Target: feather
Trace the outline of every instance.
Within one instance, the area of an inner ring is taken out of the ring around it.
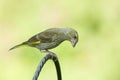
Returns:
[[[37,42],[30,42],[30,44],[37,45],[35,44],[40,44],[40,41],[35,41]]]
[[[9,49],[9,51],[19,47],[25,45],[29,44],[27,43],[29,42],[24,42],[22,43],[17,45]]]

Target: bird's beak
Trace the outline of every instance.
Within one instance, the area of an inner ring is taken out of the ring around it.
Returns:
[[[77,40],[75,39],[71,39],[71,43],[74,48],[77,42]]]

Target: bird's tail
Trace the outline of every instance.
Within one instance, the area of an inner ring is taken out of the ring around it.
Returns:
[[[27,41],[25,42],[24,42],[13,47],[9,49],[9,51],[19,47],[25,45],[29,44],[28,43]]]

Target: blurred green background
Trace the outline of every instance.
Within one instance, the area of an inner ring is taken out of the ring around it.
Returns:
[[[73,28],[77,30],[79,34],[79,41],[75,48],[72,48],[71,44],[70,43],[66,41],[56,48],[51,50],[52,51],[56,53],[59,59],[62,71],[63,80],[120,80],[120,0],[0,0],[0,80],[32,80],[32,78],[37,66],[40,61],[45,55],[46,54],[41,54],[40,51],[34,48],[28,47],[23,47],[10,51],[8,51],[8,49],[28,39],[35,34],[46,29],[53,27],[69,27]],[[48,61],[43,68],[40,77],[39,75],[39,80],[57,80],[55,69],[54,65],[52,61]]]

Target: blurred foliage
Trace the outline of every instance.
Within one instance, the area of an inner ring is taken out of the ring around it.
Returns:
[[[73,49],[70,43],[66,41],[56,48],[51,50],[52,51],[54,52],[58,55],[62,70],[63,78],[63,80],[120,80],[120,36],[119,38],[120,32],[120,1],[118,0],[0,0],[0,44],[1,42],[0,49],[0,80],[28,80],[32,79],[34,73],[37,66],[39,62],[45,54],[41,54],[40,51],[34,48],[28,47],[22,47],[8,52],[8,49],[15,45],[20,43],[26,40],[37,33],[46,29],[53,27],[69,27],[73,28],[77,30],[79,34],[79,41],[76,47],[74,48]],[[57,80],[53,63],[50,61],[46,63],[46,64],[42,71],[41,76],[40,74],[39,80],[41,79],[48,80]]]

